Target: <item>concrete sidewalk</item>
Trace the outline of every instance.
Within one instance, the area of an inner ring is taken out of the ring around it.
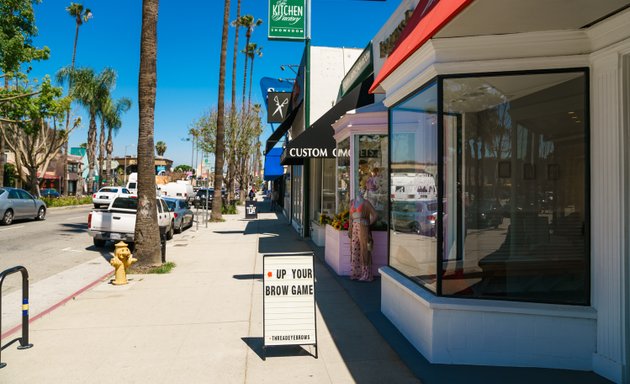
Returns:
[[[328,269],[316,258],[318,358],[313,357],[314,347],[279,347],[267,349],[267,360],[262,360],[262,255],[267,253],[311,250],[309,243],[300,240],[285,220],[272,213],[262,213],[256,221],[246,221],[242,211],[237,215],[225,217],[227,222],[202,224],[185,232],[167,247],[167,258],[178,266],[168,275],[131,275],[129,285],[119,287],[103,282],[31,324],[30,338],[34,348],[19,351],[13,345],[2,352],[2,361],[9,364],[0,371],[0,383],[262,383],[413,383],[419,381],[380,335]]]
[[[429,364],[380,312],[380,281],[361,283],[337,276],[323,262],[323,250],[307,240],[300,239],[285,218],[270,212],[268,202],[262,202],[258,220],[246,221],[242,207],[238,215],[224,215],[225,221],[191,228],[167,244],[167,259],[178,265],[169,275],[132,275],[128,286],[117,287],[103,281],[32,324],[30,338],[34,348],[20,351],[13,346],[2,351],[2,360],[9,365],[0,371],[0,383],[387,383],[538,383],[608,383],[605,379],[590,372],[525,368],[442,365]],[[298,251],[314,250],[316,278],[318,359],[313,358],[314,347],[278,347],[267,349],[267,360],[262,360],[262,254]]]

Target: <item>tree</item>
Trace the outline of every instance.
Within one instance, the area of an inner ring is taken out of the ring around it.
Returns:
[[[161,141],[158,141],[155,146],[155,150],[156,150],[158,156],[162,157],[166,151],[167,150],[167,146],[165,142]]]
[[[88,21],[92,16],[92,12],[86,8],[84,9],[82,4],[78,3],[70,3],[66,10],[70,16],[74,18],[75,24],[75,34],[73,46],[73,51],[71,65],[71,69],[74,70],[76,58],[76,53],[80,27],[83,23]],[[69,187],[68,152],[68,141],[64,145],[64,187],[62,193],[67,196]],[[70,110],[67,111],[65,126],[66,134],[69,138],[69,132],[68,132],[70,117]],[[71,82],[68,87],[71,88]]]
[[[57,129],[56,121],[61,120],[69,107],[70,101],[66,98],[61,98],[62,90],[57,87],[53,87],[49,79],[45,78],[41,86],[36,90],[31,87],[25,87],[24,91],[30,96],[25,97],[22,93],[12,97],[7,95],[6,91],[0,92],[0,114],[4,128],[1,133],[7,145],[16,155],[16,163],[20,179],[27,184],[29,190],[39,197],[38,174],[44,174],[50,162],[57,154],[67,139],[65,131]],[[77,120],[71,130],[77,127],[81,120]],[[22,168],[26,168],[26,175],[22,174]]]
[[[248,58],[246,50],[250,43],[250,41],[253,31],[257,26],[261,25],[263,21],[260,18],[255,21],[253,15],[244,15],[237,20],[237,24],[242,27],[246,28],[246,42],[245,46],[246,48],[244,52],[245,54],[244,75],[243,86],[242,101],[242,105],[243,111],[245,108],[245,99],[247,79]]]
[[[219,84],[218,94],[217,121],[215,163],[214,188],[214,193],[211,218],[214,222],[222,220],[222,190],[225,145],[224,138],[225,134],[224,117],[225,80],[226,62],[228,35],[230,4],[230,0],[225,0],[220,59]]]
[[[183,164],[179,165],[178,165],[172,170],[175,172],[181,172],[179,173],[188,172],[192,172],[193,170],[193,168],[191,166]]]
[[[116,80],[116,74],[114,70],[110,68],[105,68],[101,73],[97,74],[90,68],[80,68],[74,70],[68,67],[64,67],[57,74],[57,81],[62,85],[67,80],[72,84],[69,90],[69,96],[88,110],[90,120],[89,120],[87,144],[88,171],[88,182],[87,180],[88,194],[93,192],[96,155],[97,128],[96,121],[97,115],[104,102],[109,96],[109,92]]]
[[[18,78],[21,65],[32,61],[45,60],[49,57],[49,49],[46,47],[40,49],[34,46],[32,40],[37,34],[33,9],[33,5],[39,3],[39,0],[26,1],[18,1],[0,0],[0,42],[0,78],[4,78],[4,90],[9,91],[9,78]],[[0,121],[0,186],[3,186],[4,158],[3,156],[5,144],[3,132],[6,124]]]
[[[107,160],[106,163],[106,174],[107,180],[113,180],[113,177],[111,165],[113,149],[113,141],[112,132],[115,136],[122,126],[121,116],[123,112],[127,112],[131,107],[131,100],[124,97],[115,101],[113,99],[109,98],[104,108],[105,124],[108,129],[108,135],[106,145]]]
[[[157,40],[158,0],[143,0],[142,7],[142,19],[139,80],[138,91],[139,112],[138,153],[138,206],[136,218],[135,235],[136,244],[135,255],[140,266],[161,265],[160,237],[157,219],[157,205],[155,189],[154,148],[154,120],[157,80],[156,60],[157,56]]]
[[[237,23],[241,16],[241,0],[237,0],[237,6],[236,19],[231,23],[235,28],[235,34],[233,52],[232,74],[231,89],[231,110],[229,122],[229,126],[230,134],[226,133],[226,137],[228,137],[228,142],[233,145],[236,140],[236,131],[235,127],[236,123],[236,82],[237,60],[238,49],[239,31],[240,25]],[[227,182],[227,188],[228,200],[231,201],[234,195],[234,182],[235,160],[233,152],[226,151],[226,158],[228,163]]]
[[[262,47],[258,47],[256,43],[249,43],[244,52],[246,53],[246,58],[250,58],[251,62],[249,81],[248,104],[247,102],[248,108],[247,106],[249,112],[251,105],[251,98],[252,84],[254,69],[254,60],[256,56],[262,57]]]

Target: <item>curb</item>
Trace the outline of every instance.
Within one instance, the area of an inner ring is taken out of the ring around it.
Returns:
[[[115,272],[111,271],[98,278],[94,281],[68,296],[57,303],[48,308],[34,316],[29,318],[29,324],[42,317],[50,313],[56,309],[60,307],[72,299],[86,291],[92,288],[96,285],[102,282],[114,274]],[[3,339],[22,328],[22,324],[18,324],[4,333],[0,335],[0,340]]]

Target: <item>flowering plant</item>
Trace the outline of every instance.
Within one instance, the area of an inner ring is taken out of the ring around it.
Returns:
[[[332,222],[332,218],[330,217],[326,214],[321,214],[319,220],[319,224],[322,225],[330,224]]]
[[[332,227],[338,230],[348,230],[349,226],[349,212],[348,210],[344,210],[344,211],[335,215],[331,223]]]

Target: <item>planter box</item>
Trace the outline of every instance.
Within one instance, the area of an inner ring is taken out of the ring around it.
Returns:
[[[319,225],[316,223],[312,222],[311,225],[311,238],[314,244],[318,246],[319,247],[325,247],[326,229],[324,226]]]
[[[325,258],[326,262],[338,275],[345,276],[349,276],[351,271],[350,258],[350,239],[348,238],[347,231],[339,231],[335,229],[330,225],[326,225],[325,234]],[[372,252],[372,269],[374,276],[379,276],[378,268],[387,265],[387,231],[372,231],[374,242],[374,248]]]

